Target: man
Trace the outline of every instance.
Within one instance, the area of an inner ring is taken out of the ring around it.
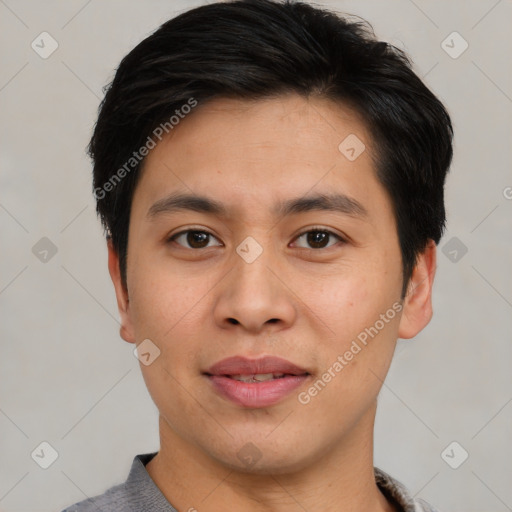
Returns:
[[[436,263],[436,249],[445,225],[443,186],[452,156],[452,127],[446,110],[413,72],[405,55],[393,46],[377,41],[368,27],[304,3],[250,0],[206,5],[184,13],[164,24],[123,59],[101,106],[89,151],[94,161],[94,190],[98,211],[107,234],[109,267],[121,316],[121,338],[136,345],[145,382],[159,411],[160,451],[136,456],[127,482],[65,511],[297,511],[434,511],[422,500],[414,500],[399,482],[373,465],[373,432],[377,397],[390,365],[397,338],[412,338],[427,325],[432,315],[431,293]]]

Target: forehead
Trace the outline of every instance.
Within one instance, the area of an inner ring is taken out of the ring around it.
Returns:
[[[220,201],[235,208],[257,204],[261,205],[270,200],[273,205],[290,197],[306,196],[308,192],[326,194],[337,190],[349,197],[357,196],[359,204],[369,200],[371,195],[384,192],[375,177],[373,144],[364,123],[356,112],[347,107],[323,98],[305,98],[294,94],[273,98],[250,101],[235,99],[219,98],[198,106],[166,135],[147,156],[133,202],[153,205],[167,194],[175,192],[214,196]],[[353,153],[347,153],[347,144],[360,153],[353,159]]]
[[[340,103],[321,97],[303,97],[296,94],[288,94],[275,97],[256,100],[245,100],[229,98],[216,98],[196,107],[188,116],[184,116],[159,145],[161,152],[166,144],[183,145],[184,150],[195,148],[186,155],[191,163],[196,159],[201,160],[205,153],[197,150],[207,145],[208,156],[217,155],[226,158],[225,149],[233,156],[241,156],[237,151],[244,150],[244,157],[259,155],[257,149],[264,149],[266,158],[272,155],[301,158],[310,155],[306,160],[313,160],[315,156],[320,156],[335,158],[339,155],[339,143],[349,135],[357,135],[360,140],[364,139],[367,151],[373,147],[363,119],[356,111]],[[151,154],[147,160],[152,160]]]

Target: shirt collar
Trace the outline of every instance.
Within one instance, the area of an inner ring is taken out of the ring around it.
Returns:
[[[129,502],[134,511],[147,510],[149,505],[152,512],[177,512],[175,508],[170,504],[152,479],[146,469],[146,465],[158,452],[153,453],[141,454],[134,457],[131,469],[127,479],[124,485],[126,494],[129,496]]]

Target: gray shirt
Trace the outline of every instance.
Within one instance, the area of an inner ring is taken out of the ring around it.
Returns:
[[[144,466],[155,456],[157,452],[135,456],[126,482],[112,487],[102,494],[85,500],[66,508],[63,512],[178,512],[175,508],[170,504],[153,481]],[[378,468],[374,468],[376,481],[379,488],[389,501],[396,503],[400,512],[435,512],[437,511],[422,500],[415,500],[401,483]]]

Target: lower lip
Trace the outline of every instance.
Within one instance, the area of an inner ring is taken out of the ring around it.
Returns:
[[[238,405],[249,408],[261,408],[270,406],[276,404],[293,391],[303,384],[307,380],[308,375],[291,376],[261,382],[249,383],[222,376],[208,376],[214,387],[221,395],[229,399]]]

